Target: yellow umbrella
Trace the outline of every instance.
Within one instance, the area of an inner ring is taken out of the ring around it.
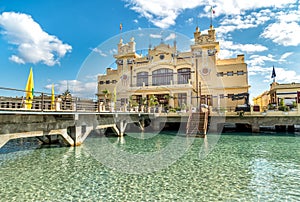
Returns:
[[[54,88],[54,84],[52,84],[51,98],[51,110],[54,110],[55,108],[55,99]]]
[[[34,94],[34,84],[32,68],[31,67],[27,82],[25,90],[26,94],[25,108],[27,109],[31,109],[32,107],[32,102]]]

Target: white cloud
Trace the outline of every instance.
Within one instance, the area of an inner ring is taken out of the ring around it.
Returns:
[[[270,70],[269,68],[265,68],[258,65],[256,66],[254,66],[248,67],[248,74],[249,76],[253,76],[258,75],[265,76],[270,74],[271,76]]]
[[[275,17],[279,20],[277,21],[289,23],[292,22],[299,22],[300,20],[300,14],[299,10],[290,10],[286,11],[282,11],[278,12],[276,16]]]
[[[293,52],[287,52],[285,53],[280,57],[279,62],[286,62],[286,58],[288,58],[291,54],[292,56]]]
[[[279,67],[275,67],[276,75],[276,82],[281,83],[283,83],[300,82],[300,75],[296,75],[298,74],[293,70],[286,70],[285,68]],[[257,66],[253,66],[248,68],[248,72],[249,76],[255,76],[260,75],[263,79],[262,81],[266,83],[270,83],[274,80],[271,77],[273,67],[265,67]]]
[[[272,18],[275,14],[269,9],[263,9],[265,10],[261,10],[258,12],[251,12],[250,14],[246,15],[243,14],[229,15],[220,20],[221,22],[221,26],[217,28],[216,28],[218,36],[222,38],[223,38],[227,37],[228,33],[237,30],[247,29],[251,28],[255,28],[259,26],[272,19]]]
[[[117,50],[115,49],[112,49],[108,52],[112,55],[117,53]]]
[[[268,48],[262,45],[258,44],[242,44],[234,43],[231,41],[223,41],[221,40],[220,42],[221,46],[221,50],[219,54],[219,58],[227,58],[240,54],[242,54],[246,53],[251,54],[257,52],[262,52],[268,50]]]
[[[156,26],[162,28],[167,28],[173,25],[175,25],[175,21],[182,12],[187,9],[192,9],[200,6],[204,7],[205,16],[208,17],[210,14],[210,5],[213,5],[215,12],[215,17],[223,14],[230,15],[238,15],[248,10],[252,10],[259,9],[275,7],[278,8],[282,8],[291,4],[297,2],[297,0],[284,0],[286,1],[278,0],[267,1],[257,0],[246,1],[226,0],[227,1],[219,0],[215,0],[213,4],[205,0],[187,0],[183,1],[173,0],[168,0],[164,1],[158,0],[122,0],[128,3],[126,6],[138,13],[143,17],[144,17]]]
[[[291,4],[297,3],[297,0],[284,0],[286,1],[278,0],[267,1],[259,0],[244,1],[228,0],[225,1],[221,0],[216,0],[214,4],[214,9],[216,13],[214,14],[218,15],[219,13],[221,14],[234,15],[240,14],[248,10],[253,10],[258,9],[269,8],[273,7],[276,8],[280,8],[287,7]],[[205,11],[207,11],[211,8],[207,5]]]
[[[277,20],[273,23],[268,25],[260,36],[261,37],[272,40],[275,43],[285,46],[298,46],[300,43],[300,38],[298,37],[300,29],[300,13],[298,9],[294,10],[289,9],[285,9],[278,12],[274,15],[274,19]]]
[[[300,75],[296,75],[298,74],[293,70],[287,70],[281,67],[275,67],[276,75],[276,82],[281,83],[290,83],[294,82],[299,83],[300,81]],[[270,82],[274,79],[271,79],[272,66],[268,68],[269,72],[269,75],[266,75],[265,78],[265,82]]]
[[[107,57],[108,55],[98,48],[95,48],[91,49],[92,51],[99,54],[100,56]]]
[[[172,40],[174,40],[176,37],[175,33],[171,33],[170,35],[165,38],[165,41]]]
[[[264,31],[260,36],[264,38],[270,39],[275,43],[285,46],[298,46],[300,43],[300,39],[299,35],[300,31],[300,25],[296,22],[289,22],[291,23],[283,22],[275,22],[277,23],[270,24]]]
[[[218,58],[222,59],[229,58],[235,55],[235,52],[233,51],[231,51],[227,49],[221,49],[219,53],[218,54]]]
[[[68,89],[72,95],[72,96],[76,97],[85,98],[94,98],[97,91],[97,81],[89,82],[83,82],[76,80],[62,80],[55,84],[54,83],[55,93],[56,94],[61,94],[65,92]],[[45,89],[51,90],[52,86],[52,84],[50,84],[45,86]]]
[[[150,34],[150,36],[149,34],[150,38],[162,38],[162,35],[158,34]]]
[[[191,25],[193,23],[194,19],[195,18],[188,18],[186,21],[186,23]]]
[[[59,60],[64,57],[66,53],[71,52],[72,48],[70,45],[64,43],[55,36],[49,34],[42,30],[39,24],[33,20],[31,16],[26,14],[21,13],[9,12],[5,12],[0,15],[0,25],[4,30],[0,33],[6,37],[9,43],[15,45],[17,48],[17,53],[11,56],[9,60],[22,64],[27,63],[31,63],[35,64],[40,62],[45,64],[49,66],[52,66],[56,64],[60,64]]]
[[[265,65],[265,62],[276,62],[276,60],[275,60],[273,55],[269,54],[267,56],[257,55],[252,55],[249,57],[250,59],[251,60],[247,61],[248,65],[252,68],[257,66],[261,66]]]
[[[15,55],[13,55],[8,59],[16,63],[21,64],[25,64],[25,61],[19,57]]]

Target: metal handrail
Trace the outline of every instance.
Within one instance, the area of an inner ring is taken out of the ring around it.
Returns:
[[[34,94],[40,94],[34,97],[31,101],[26,100],[26,96],[16,97],[0,96],[0,109],[5,109],[6,110],[10,109],[15,110],[32,110],[41,111],[50,110],[57,111],[68,110],[75,111],[79,110],[90,111],[94,111],[92,112],[98,111],[98,102],[92,99],[73,97],[64,97],[58,94],[54,94],[55,98],[54,104],[51,98],[52,94],[38,91],[34,91]],[[19,89],[4,87],[0,87],[0,91],[1,90],[25,93],[29,91]],[[28,105],[32,105],[31,109],[29,109]]]

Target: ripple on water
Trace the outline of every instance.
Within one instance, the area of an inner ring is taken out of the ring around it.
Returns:
[[[294,137],[270,136],[223,135],[213,150],[204,159],[200,160],[199,155],[200,148],[203,143],[203,139],[196,139],[186,153],[173,164],[166,169],[138,175],[122,173],[106,167],[92,156],[85,149],[86,145],[100,146],[101,138],[89,138],[82,147],[72,148],[58,147],[38,148],[41,146],[34,144],[30,147],[26,144],[16,144],[18,149],[0,149],[0,201],[52,201],[56,200],[63,201],[155,201],[236,201],[297,201],[300,197],[300,171],[299,167],[300,161],[300,138]],[[162,134],[148,138],[146,133],[143,138],[135,138],[140,134],[133,134],[125,138],[125,144],[115,144],[114,146],[128,152],[142,154],[159,151],[166,147],[175,137],[169,134]],[[109,138],[112,143],[116,142],[118,138]]]

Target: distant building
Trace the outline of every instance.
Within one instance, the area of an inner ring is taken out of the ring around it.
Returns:
[[[300,83],[290,83],[280,84],[274,81],[270,85],[270,90],[265,92],[257,97],[253,98],[254,105],[258,105],[262,109],[267,109],[269,104],[276,107],[280,105],[280,101],[283,100],[284,104],[287,105],[292,106],[294,102],[295,103],[299,103],[298,96],[299,98],[300,87]]]
[[[144,99],[149,101],[151,95],[157,98],[160,106],[183,107],[198,107],[202,104],[206,104],[216,109],[222,107],[226,107],[234,110],[237,105],[241,105],[248,101],[248,91],[250,87],[248,83],[248,74],[247,65],[244,60],[244,55],[239,55],[235,58],[227,59],[219,59],[218,54],[220,50],[219,44],[216,40],[215,29],[211,26],[207,34],[202,34],[197,26],[194,35],[194,43],[188,52],[179,52],[176,46],[176,42],[171,46],[163,42],[152,49],[150,47],[146,56],[142,56],[136,53],[135,48],[135,42],[133,38],[128,43],[124,44],[122,38],[118,45],[118,52],[114,56],[116,60],[117,69],[107,68],[105,75],[98,75],[98,95],[99,102],[114,98],[113,91],[117,91],[117,107],[123,106],[126,102],[128,105],[130,98],[141,105]],[[107,91],[111,92],[108,95]]]
[[[270,92],[269,90],[270,98],[270,103],[272,104],[276,104],[278,107],[278,103],[279,105],[281,99],[284,99],[284,103],[287,105],[291,105],[293,102],[297,102],[297,92],[300,92],[300,83],[295,83],[295,82],[283,84],[280,84],[276,82],[272,82],[274,83],[270,84]]]
[[[259,106],[259,111],[261,111],[261,112],[268,109],[268,104],[269,106],[270,100],[269,91],[265,91],[265,92],[254,98],[253,99],[254,106]]]

